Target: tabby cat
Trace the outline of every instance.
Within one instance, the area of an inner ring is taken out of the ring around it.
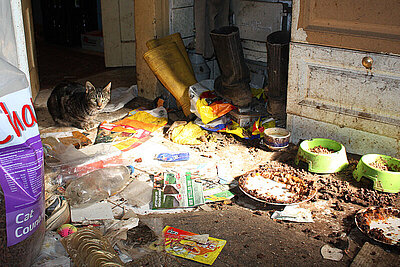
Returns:
[[[90,130],[96,126],[94,119],[95,115],[99,113],[109,102],[111,93],[111,82],[103,88],[96,88],[87,80],[85,87],[81,84],[73,82],[64,82],[57,85],[53,90],[47,102],[48,110],[55,122],[61,125],[68,126],[72,126],[86,130]]]

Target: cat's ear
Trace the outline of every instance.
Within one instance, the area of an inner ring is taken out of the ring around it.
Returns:
[[[103,88],[103,92],[105,92],[110,93],[111,87],[111,81],[108,85]]]
[[[88,81],[86,81],[86,87],[85,85],[86,89],[86,93],[88,93],[90,91],[95,90],[95,87],[92,85],[93,84]]]

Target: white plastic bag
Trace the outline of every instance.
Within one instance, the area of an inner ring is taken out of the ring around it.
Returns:
[[[0,1],[0,58],[3,58],[7,62],[17,67],[18,61],[17,52],[17,48],[14,31],[14,27],[12,18],[12,14],[10,1]],[[0,85],[0,94],[3,90]],[[5,81],[0,81],[1,83]]]

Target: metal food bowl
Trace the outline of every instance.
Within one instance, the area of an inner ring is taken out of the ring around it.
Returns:
[[[400,192],[400,160],[386,155],[374,154],[369,154],[362,156],[356,168],[353,172],[353,177],[359,182],[363,176],[373,181],[373,188],[379,191],[391,193],[396,193]],[[376,162],[379,162],[387,166],[391,170],[382,170],[370,165]]]
[[[277,150],[285,148],[289,146],[290,132],[287,130],[283,128],[268,128],[264,130],[264,137],[267,147],[273,150]]]
[[[295,159],[295,164],[299,166],[300,160],[308,165],[308,171],[316,173],[333,173],[338,172],[346,168],[349,164],[347,158],[345,147],[340,143],[336,141],[330,139],[318,138],[313,138],[315,139],[302,141],[299,147],[298,152]],[[327,154],[323,154],[311,152],[311,148],[312,149],[319,146],[334,151],[333,153]]]

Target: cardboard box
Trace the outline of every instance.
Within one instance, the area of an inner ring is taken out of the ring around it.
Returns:
[[[93,32],[88,32],[84,34],[81,34],[81,44],[83,49],[91,50],[94,51],[103,52],[104,50],[104,46],[102,32],[100,31],[91,31]]]

